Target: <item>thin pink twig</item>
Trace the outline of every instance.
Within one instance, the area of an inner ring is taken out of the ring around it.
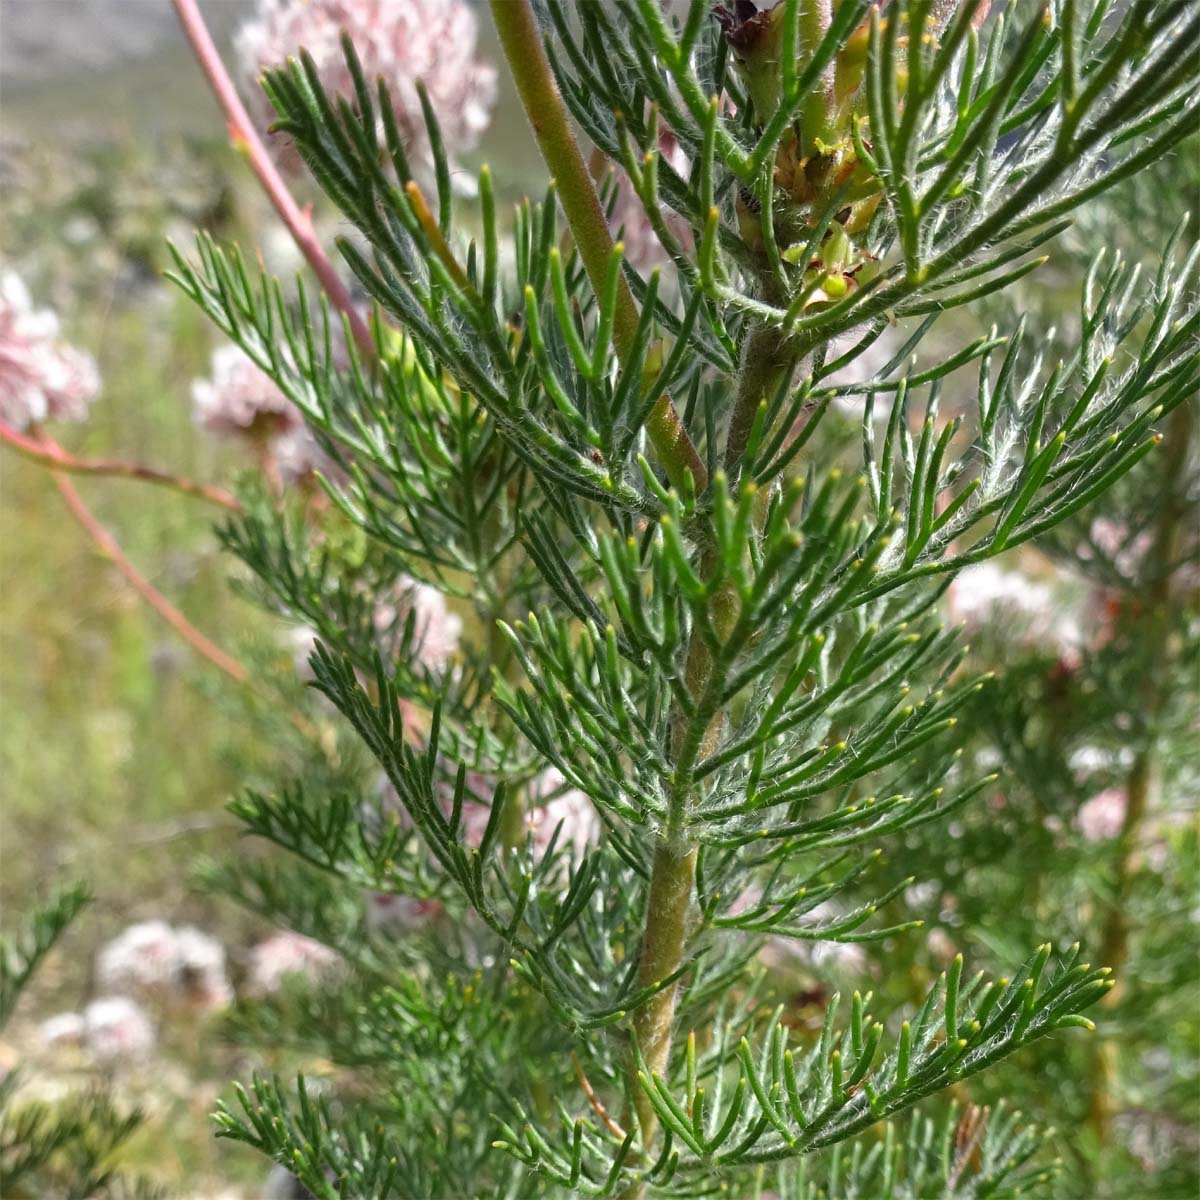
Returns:
[[[170,488],[181,493],[201,497],[235,512],[240,510],[240,505],[233,495],[221,488],[198,483],[183,477],[176,476],[141,463],[113,459],[83,458],[73,455],[59,444],[43,434],[34,437],[19,431],[0,420],[0,439],[20,453],[44,465],[60,470],[73,473],[133,478]]]
[[[233,143],[244,151],[259,181],[319,280],[330,301],[347,316],[357,347],[366,360],[374,359],[376,352],[368,325],[354,305],[350,295],[318,241],[310,215],[297,204],[277,170],[256,131],[213,42],[195,0],[173,0],[174,6],[198,60],[225,114]]]
[[[57,488],[72,515],[88,534],[104,555],[109,558],[143,599],[196,651],[241,685],[249,683],[249,673],[245,667],[220,648],[201,632],[145,578],[137,570],[121,549],[115,538],[100,523],[84,502],[66,475],[53,469],[51,474]]]

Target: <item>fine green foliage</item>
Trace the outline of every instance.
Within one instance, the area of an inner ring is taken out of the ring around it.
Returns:
[[[372,362],[300,288],[295,299],[205,238],[194,261],[177,252],[174,279],[301,409],[332,463],[324,483],[335,510],[371,547],[350,564],[323,535],[267,503],[252,504],[223,533],[270,606],[318,630],[313,679],[376,759],[403,811],[294,784],[234,804],[246,825],[342,887],[440,903],[459,941],[415,937],[407,949],[414,982],[398,990],[380,953],[342,942],[365,992],[349,1026],[315,1009],[296,1019],[342,1064],[378,1069],[385,1117],[263,1080],[217,1118],[222,1132],[262,1148],[319,1195],[431,1195],[458,1171],[479,1194],[692,1195],[761,1185],[764,1164],[784,1163],[783,1195],[824,1194],[797,1165],[1055,1031],[1092,1024],[1082,1013],[1110,987],[1106,972],[1042,945],[1005,980],[963,979],[960,957],[912,1013],[872,1017],[856,992],[847,1021],[831,1002],[820,1037],[796,1039],[759,1001],[755,957],[764,942],[896,940],[918,921],[887,924],[880,914],[913,879],[873,884],[884,851],[926,839],[992,781],[962,770],[953,729],[986,682],[966,668],[960,637],[937,622],[938,598],[955,572],[1049,533],[1127,476],[1159,443],[1158,425],[1194,395],[1200,375],[1194,265],[1168,238],[1154,279],[1099,265],[1086,285],[1075,347],[1045,370],[1032,331],[987,329],[955,349],[933,348],[936,322],[1029,274],[1079,206],[1172,150],[1196,120],[1198,12],[1182,0],[1011,5],[985,23],[977,2],[750,6],[713,15],[701,0],[673,19],[653,0],[544,5],[535,29],[517,0],[495,14],[519,84],[530,83],[543,49],[577,125],[633,181],[670,266],[642,276],[586,222],[561,225],[555,188],[515,209],[505,250],[490,172],[480,172],[478,210],[462,220],[430,108],[436,194],[411,173],[384,80],[371,87],[346,42],[354,95],[327,96],[307,56],[266,74],[265,87],[311,173],[356,231],[340,248],[376,305]],[[1010,1195],[1034,1142],[1006,1125],[969,1190],[946,1133],[916,1121],[905,1174],[896,1138],[833,1160],[827,1194],[919,1195],[927,1169],[946,1195]],[[458,598],[481,632],[449,665],[425,654],[427,633],[410,613],[381,635],[375,605],[405,576]],[[295,926],[335,932],[301,885],[215,874],[209,880]],[[585,796],[603,832],[582,852],[567,825],[539,840],[539,809],[569,790]],[[568,215],[579,212],[578,154],[544,143]],[[849,395],[864,398],[861,433],[847,449],[835,413]],[[659,150],[668,131],[690,164],[680,174]],[[866,357],[886,337],[896,344],[881,367]],[[562,780],[549,792],[534,786],[547,766]],[[511,1037],[534,1048],[514,1062]]]
[[[35,909],[21,928],[0,938],[0,1027],[8,1022],[19,995],[29,981],[40,962],[90,899],[89,891],[84,886],[76,886],[59,892],[47,905]]]
[[[113,1160],[143,1122],[140,1111],[122,1111],[103,1090],[80,1091],[53,1102],[31,1099],[21,1091],[26,1075],[19,1069],[8,1069],[0,1080],[0,1195],[7,1197],[61,1195],[76,1197],[156,1197],[160,1193],[146,1181],[123,1173]],[[19,929],[0,937],[0,1029],[9,1021],[18,998],[42,960],[89,901],[91,894],[85,885],[66,887],[31,912]]]

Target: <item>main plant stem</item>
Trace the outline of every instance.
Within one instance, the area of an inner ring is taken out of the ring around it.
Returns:
[[[724,720],[724,710],[687,714],[677,707],[671,720],[672,760],[675,770],[666,828],[655,850],[639,958],[639,985],[661,989],[633,1014],[633,1036],[650,1075],[666,1074],[676,1018],[679,981],[662,986],[686,961],[689,918],[695,880],[697,848],[688,836],[688,818],[695,791],[691,771],[698,757],[716,748]],[[593,181],[573,133],[528,0],[490,0],[494,23],[542,156],[555,178],[558,195],[593,290],[601,295],[614,248]],[[765,331],[749,339],[727,445],[726,466],[737,473],[758,404],[792,367],[780,338]],[[672,485],[681,487],[690,473],[698,495],[707,488],[707,472],[668,394],[662,396],[647,419],[647,435]],[[624,277],[620,278],[612,341],[619,360],[627,366],[636,334],[639,312]],[[711,653],[699,635],[693,633],[685,667],[687,692],[694,702],[704,697],[715,674]],[[631,1083],[644,1155],[649,1156],[657,1134],[657,1114],[644,1091],[634,1078]],[[737,620],[738,602],[733,588],[721,587],[711,601],[713,625],[724,638]],[[715,568],[711,550],[704,550],[703,574],[710,577]],[[644,1195],[644,1184],[635,1184],[624,1194],[628,1200]]]
[[[1169,699],[1171,670],[1176,652],[1174,633],[1176,596],[1172,587],[1172,567],[1178,562],[1185,507],[1184,493],[1195,420],[1191,407],[1183,403],[1171,415],[1166,432],[1166,451],[1162,468],[1163,483],[1153,541],[1145,556],[1143,574],[1150,573],[1139,596],[1144,604],[1143,626],[1139,634],[1151,650],[1146,676],[1148,687],[1143,701],[1146,735],[1130,769],[1126,784],[1126,809],[1117,847],[1117,861],[1111,906],[1104,928],[1101,960],[1120,979],[1128,954],[1130,931],[1128,902],[1140,861],[1140,837],[1147,812],[1152,809],[1159,784],[1157,741],[1159,719]],[[1089,1119],[1102,1144],[1108,1144],[1111,1121],[1116,1112],[1116,1088],[1119,1046],[1114,1038],[1104,1038],[1097,1048]],[[1110,1006],[1118,1001],[1122,990],[1119,986],[1104,1001]]]
[[[602,208],[552,72],[529,0],[491,0],[492,16],[513,77],[543,159],[554,177],[558,196],[595,294],[602,295],[613,245]],[[706,469],[669,395],[665,392],[648,415],[646,429],[655,453],[673,485],[682,486],[687,472],[691,473],[698,495],[707,485]],[[636,335],[639,311],[623,275],[619,282],[612,341],[621,364],[627,365]]]

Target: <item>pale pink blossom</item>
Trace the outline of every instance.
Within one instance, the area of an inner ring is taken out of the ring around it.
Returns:
[[[860,975],[865,972],[867,965],[866,955],[861,944],[825,941],[816,942],[782,936],[770,936],[759,954],[760,961],[771,970],[786,971],[806,966],[819,973],[829,972],[850,976]]]
[[[298,677],[305,682],[312,682],[315,678],[310,660],[315,651],[319,635],[311,626],[302,625],[289,628],[283,635],[283,641],[291,656],[294,668]]]
[[[863,973],[868,965],[866,955],[860,943],[806,939],[776,935],[768,938],[760,954],[760,960],[771,969],[782,971],[793,970],[799,966],[805,966],[819,973],[831,972],[851,976]],[[846,912],[838,905],[827,899],[794,919],[797,926],[813,928],[835,924]],[[759,903],[756,896],[750,903]]]
[[[247,989],[252,995],[265,996],[279,991],[287,977],[297,977],[316,982],[326,977],[337,968],[341,960],[336,953],[320,942],[293,932],[283,932],[274,935],[253,947],[250,953],[247,977]]]
[[[226,973],[226,953],[222,944],[211,936],[192,926],[184,926],[176,930],[177,969],[173,986],[173,998],[201,1011],[212,1011],[227,1007],[233,1002],[234,994]]]
[[[48,1046],[68,1045],[79,1046],[83,1044],[86,1031],[86,1023],[82,1014],[71,1012],[62,1012],[51,1017],[41,1023],[38,1030],[41,1041]]]
[[[281,1165],[275,1165],[271,1169],[263,1186],[262,1200],[307,1200],[313,1195],[294,1174]]]
[[[63,342],[57,316],[50,310],[34,310],[26,285],[13,272],[0,273],[0,420],[18,430],[25,430],[31,423],[49,420],[85,420],[89,405],[100,391],[100,380],[95,362],[89,355]]]
[[[1076,828],[1086,840],[1093,842],[1108,840],[1117,837],[1123,829],[1128,805],[1128,796],[1123,788],[1108,788],[1093,796],[1080,807],[1075,818]]]
[[[83,1015],[85,1026],[85,1047],[95,1062],[108,1065],[145,1060],[154,1048],[156,1037],[153,1024],[142,1008],[134,1001],[125,996],[115,995],[98,998],[88,1005]]]
[[[543,771],[530,783],[527,821],[531,832],[535,855],[539,857],[545,853],[557,830],[556,852],[568,849],[575,864],[581,861],[588,848],[595,845],[601,834],[601,823],[594,806],[584,793],[567,785],[561,773],[552,767]]]
[[[210,378],[194,381],[192,385],[193,414],[197,423],[208,432],[225,436],[253,435],[267,439],[287,434],[303,426],[302,414],[270,377],[258,367],[240,347],[225,343],[212,354]]]
[[[343,29],[351,38],[369,85],[381,77],[391,92],[397,127],[414,169],[429,169],[432,153],[416,85],[423,82],[436,115],[446,150],[451,159],[474,147],[489,123],[496,95],[497,70],[476,56],[477,18],[472,6],[461,0],[260,0],[256,16],[240,30],[234,42],[242,69],[249,109],[259,129],[267,130],[278,118],[259,83],[262,69],[280,66],[303,48],[311,56],[325,91],[353,99],[354,88],[339,39]],[[285,169],[298,169],[300,160],[289,137],[277,134],[268,139],[273,154]]]
[[[416,661],[432,670],[441,670],[457,650],[462,629],[462,619],[448,609],[444,595],[425,583],[402,577],[397,583],[391,598],[376,605],[372,617],[384,653],[393,653],[397,650],[410,614],[414,614],[414,646]]]
[[[1076,612],[1059,600],[1050,586],[1019,571],[1006,570],[991,562],[982,562],[967,567],[958,574],[950,588],[949,605],[954,617],[977,629],[1002,618],[1019,621],[1025,641],[1050,643],[1063,655],[1076,658],[1086,639]]]
[[[283,483],[295,484],[310,480],[314,472],[319,471],[327,477],[337,475],[336,466],[320,447],[308,426],[302,424],[281,433],[271,440],[270,449],[280,479]]]
[[[1072,751],[1067,760],[1068,765],[1082,784],[1095,774],[1111,772],[1118,769],[1128,769],[1133,763],[1133,750],[1128,746],[1123,746],[1118,749],[1106,748],[1089,744],[1085,744]]]
[[[958,953],[958,949],[953,940],[945,929],[940,926],[935,926],[930,930],[927,940],[927,947],[934,958],[945,964],[950,963]]]
[[[133,925],[102,947],[97,958],[96,972],[98,985],[106,992],[134,994],[168,1004],[178,1004],[205,1011],[226,1007],[233,999],[233,992],[227,977],[225,949],[218,940],[191,926],[173,928],[166,921],[152,920]]]
[[[178,968],[177,946],[175,932],[165,920],[151,920],[132,925],[102,947],[97,957],[96,974],[98,985],[104,992],[150,992],[164,990],[171,986]]]
[[[1080,548],[1082,558],[1089,559],[1094,556],[1093,546],[1112,563],[1122,576],[1130,577],[1136,575],[1142,559],[1152,543],[1152,535],[1146,530],[1131,538],[1128,529],[1120,522],[1104,517],[1097,517],[1091,524],[1089,532],[1090,544],[1085,542]]]

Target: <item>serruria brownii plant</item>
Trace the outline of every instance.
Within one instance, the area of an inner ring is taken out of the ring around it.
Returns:
[[[1106,969],[1047,942],[1000,980],[970,974],[956,955],[914,1012],[876,1014],[858,991],[810,1036],[760,1004],[756,955],[764,941],[851,943],[904,936],[886,917],[894,890],[849,907],[892,836],[921,828],[927,838],[990,782],[955,772],[955,716],[984,683],[963,671],[961,639],[934,619],[940,591],[960,571],[1036,538],[1085,507],[1156,448],[1156,423],[1192,396],[1198,375],[1190,270],[1165,229],[1158,278],[1086,301],[1079,351],[1046,372],[1026,338],[988,329],[960,343],[930,334],[941,315],[1011,286],[1043,263],[1076,208],[1176,145],[1194,119],[1196,13],[1183,4],[1012,6],[990,15],[984,3],[802,3],[547,5],[495,0],[491,16],[552,183],[505,220],[487,167],[465,223],[433,105],[424,106],[434,176],[409,156],[390,81],[364,71],[351,37],[342,40],[349,87],[334,95],[304,48],[262,77],[276,123],[357,233],[340,248],[375,304],[373,349],[340,369],[327,352],[331,317],[202,239],[198,261],[177,256],[177,281],[289,396],[346,478],[329,497],[397,570],[458,597],[479,616],[477,633],[441,671],[399,653],[384,659],[351,582],[313,572],[293,532],[264,514],[234,519],[226,539],[284,610],[319,630],[314,683],[348,719],[385,772],[403,821],[309,794],[300,782],[235,806],[247,826],[353,887],[438,903],[459,916],[458,944],[393,995],[367,973],[353,999],[372,1038],[419,1026],[385,1069],[380,1112],[403,1094],[405,1119],[357,1125],[265,1078],[218,1119],[223,1133],[257,1144],[317,1193],[432,1195],[465,1179],[479,1194],[684,1195],[708,1188],[808,1196],[806,1161],[1035,1042],[1076,1025],[1112,984]],[[937,1185],[1007,1194],[1035,1180],[1034,1135],[1011,1118],[964,1116]],[[676,277],[670,290],[636,269],[613,242],[580,135],[634,188]],[[604,831],[578,858],[567,821],[556,846],[534,838],[535,780],[549,766],[591,805]],[[874,1151],[840,1159],[841,1189],[892,1195],[901,1176],[926,1169],[921,1119]],[[859,450],[834,437],[831,403],[865,396]],[[900,347],[868,372],[837,375],[896,329]],[[966,393],[965,415],[939,420],[939,398]],[[455,1031],[441,1051],[424,1039],[436,1019]],[[539,1047],[513,1061],[523,1035]]]
[[[912,1008],[878,1013],[850,954],[805,960],[847,984],[812,1027],[767,999],[763,949],[896,945],[920,922],[901,910],[942,827],[994,782],[958,768],[956,721],[986,682],[970,672],[960,632],[938,622],[940,597],[956,575],[1061,527],[1156,452],[1160,425],[1194,397],[1199,378],[1194,262],[1165,228],[1158,274],[1085,294],[1074,351],[1044,367],[1032,331],[972,325],[978,304],[1039,270],[1078,208],[1172,151],[1196,123],[1198,12],[1183,0],[989,6],[980,0],[548,3],[492,0],[495,31],[546,166],[545,190],[504,214],[490,168],[462,187],[461,111],[440,112],[433,84],[391,77],[368,34],[264,66],[274,125],[355,233],[339,243],[346,266],[374,304],[367,314],[316,244],[311,218],[282,198],[249,126],[230,119],[325,293],[291,292],[204,236],[194,257],[176,250],[174,279],[300,415],[322,456],[330,513],[360,540],[352,557],[278,505],[246,502],[221,531],[272,607],[314,633],[313,684],[343,717],[387,783],[353,795],[301,776],[234,801],[246,829],[292,853],[293,866],[248,861],[210,870],[208,880],[279,925],[338,951],[325,987],[243,1016],[263,1037],[304,1046],[356,1073],[349,1089],[260,1077],[217,1116],[220,1133],[257,1146],[318,1196],[561,1195],[1012,1195],[1045,1182],[1044,1135],[1008,1111],[954,1110],[947,1095],[1010,1054],[1053,1057],[1113,982],[1059,927],[997,978],[969,971],[956,951]],[[413,607],[382,636],[375,615],[402,580],[451,598],[464,626],[446,654],[429,653]],[[634,193],[662,254],[630,259],[610,231],[612,185]],[[885,854],[915,845],[909,876],[871,888]],[[189,0],[176,1],[211,80],[222,82]],[[474,63],[473,26],[438,62]]]

